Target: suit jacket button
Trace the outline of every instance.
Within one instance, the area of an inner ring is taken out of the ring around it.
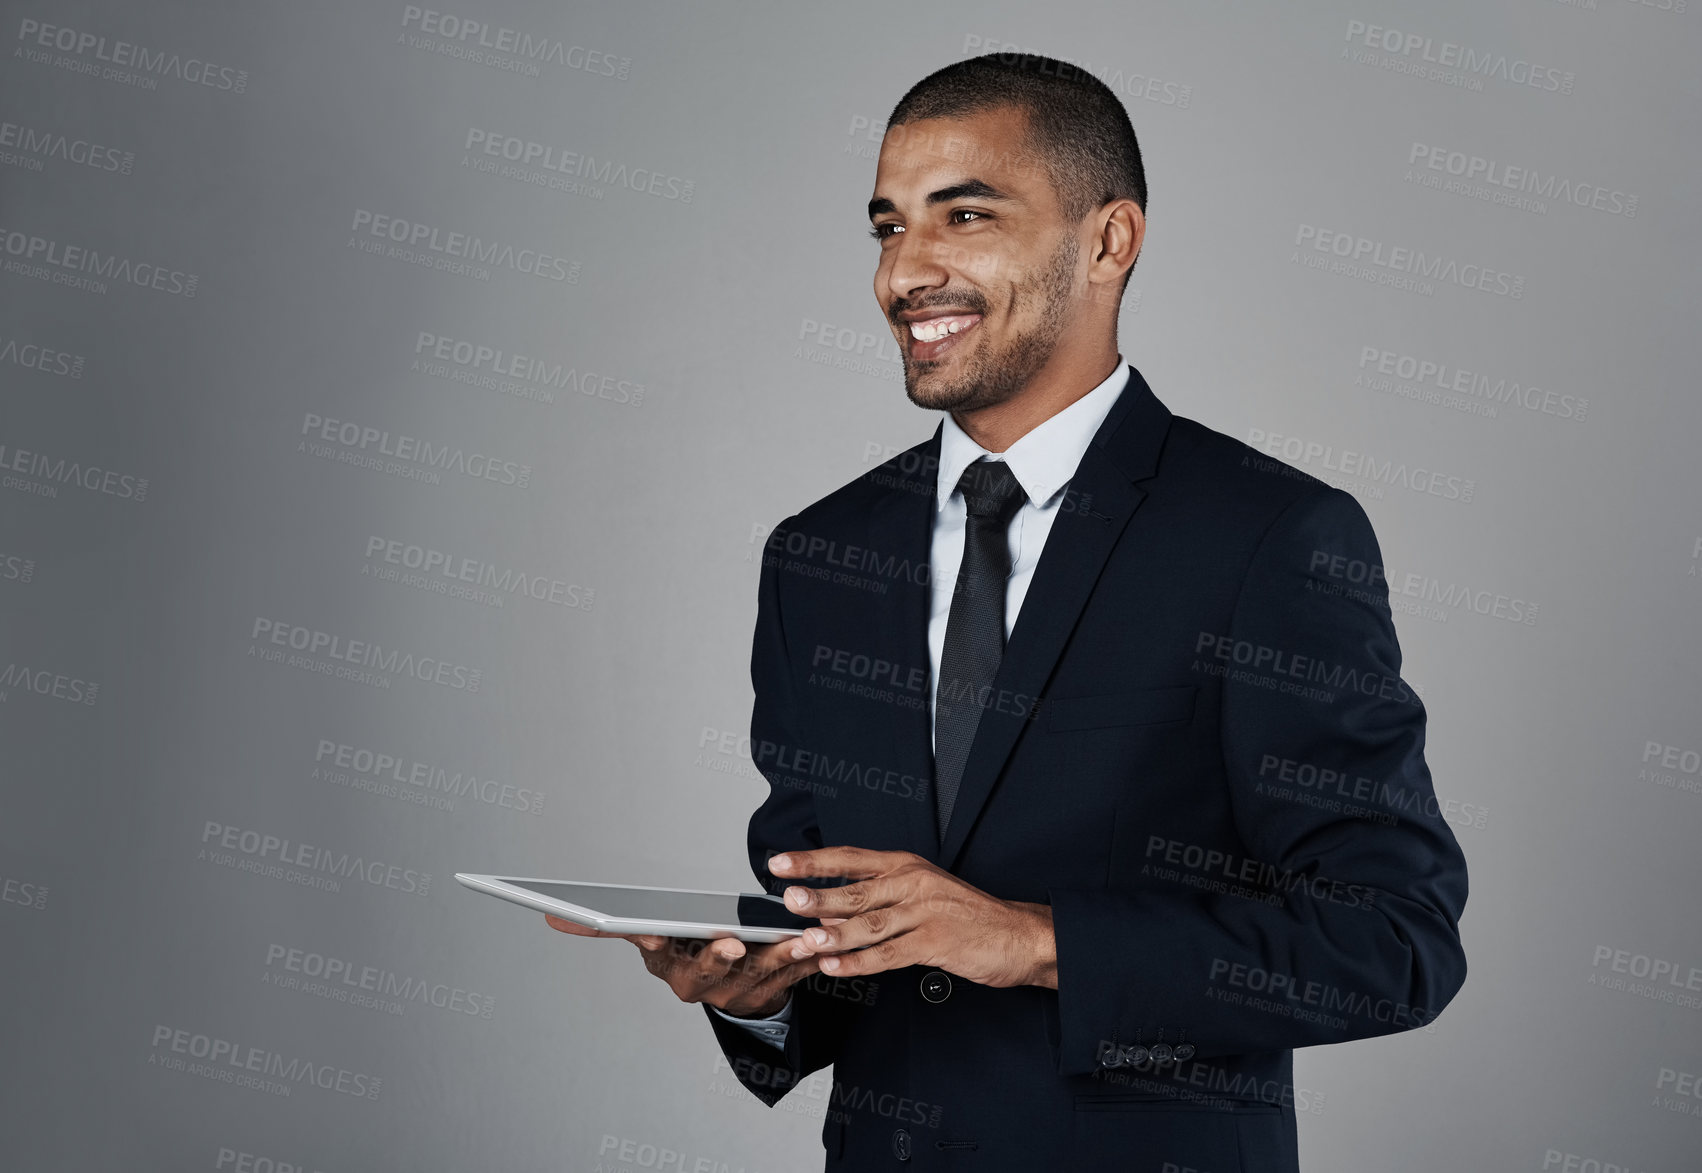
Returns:
[[[1172,1062],[1175,1053],[1168,1044],[1158,1043],[1151,1048],[1150,1054],[1155,1065],[1163,1066]]]
[[[1125,1053],[1126,1062],[1130,1065],[1138,1067],[1146,1065],[1151,1057],[1151,1052],[1143,1045],[1137,1044],[1127,1049]]]
[[[951,994],[952,986],[949,976],[939,970],[933,970],[924,975],[920,982],[920,991],[924,999],[932,1003],[944,1002]]]
[[[1122,1066],[1124,1061],[1122,1048],[1111,1046],[1106,1048],[1100,1059],[1100,1067],[1108,1069],[1112,1069]]]
[[[908,1161],[911,1156],[911,1137],[906,1129],[900,1128],[894,1132],[892,1139],[892,1149],[895,1156],[901,1161]]]
[[[1174,1057],[1179,1062],[1185,1062],[1193,1058],[1196,1052],[1194,1045],[1184,1042],[1178,1044],[1174,1050]]]

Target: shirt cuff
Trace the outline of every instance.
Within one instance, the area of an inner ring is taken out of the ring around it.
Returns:
[[[739,1025],[761,1040],[778,1048],[784,1048],[788,1032],[793,1003],[793,995],[789,992],[785,1003],[773,1015],[757,1018],[743,1018],[729,1014],[711,1005],[711,1011],[730,1022]]]

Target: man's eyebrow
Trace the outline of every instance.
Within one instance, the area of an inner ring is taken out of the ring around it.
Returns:
[[[925,203],[929,206],[960,199],[976,199],[994,201],[1008,201],[1015,198],[982,180],[970,179],[960,183],[936,190],[927,195]],[[890,199],[879,197],[869,201],[868,210],[870,220],[879,214],[897,211]]]

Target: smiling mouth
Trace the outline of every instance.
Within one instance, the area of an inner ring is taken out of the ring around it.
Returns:
[[[981,314],[957,314],[930,318],[920,321],[906,323],[910,336],[909,352],[913,359],[924,361],[937,359],[956,347],[961,336],[973,330],[982,320]]]

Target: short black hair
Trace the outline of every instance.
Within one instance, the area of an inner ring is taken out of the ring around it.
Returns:
[[[1147,189],[1138,141],[1125,108],[1110,88],[1085,70],[1056,59],[1031,53],[992,53],[952,63],[917,82],[898,102],[887,122],[888,128],[927,118],[953,118],[1005,106],[1016,106],[1027,114],[1029,138],[1026,146],[1042,161],[1057,192],[1063,215],[1073,225],[1114,199],[1129,198],[1146,213]]]

